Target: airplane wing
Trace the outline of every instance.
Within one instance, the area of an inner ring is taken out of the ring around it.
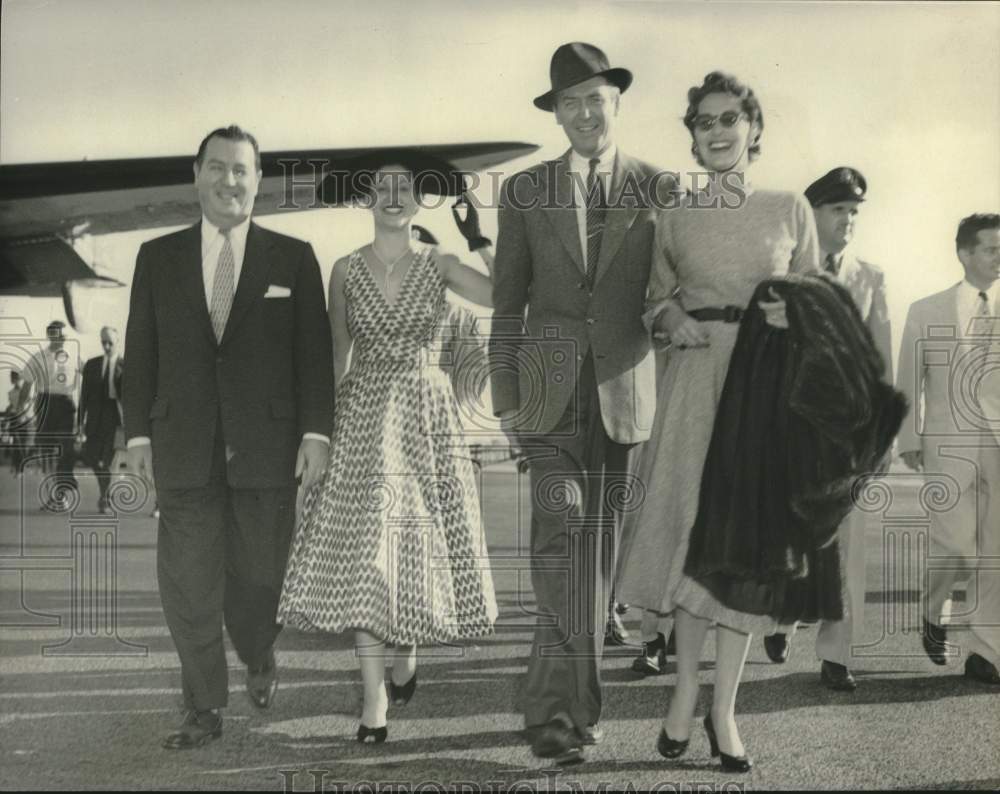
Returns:
[[[98,274],[71,244],[82,234],[94,235],[190,224],[201,216],[193,181],[193,155],[168,157],[1,165],[0,175],[0,296],[62,297],[67,317],[77,330],[86,306],[99,298],[101,288],[126,286],[121,282]],[[366,147],[360,148],[261,152],[262,180],[253,213],[263,215],[317,208],[316,190],[325,173],[343,161],[350,161],[388,147]],[[444,159],[463,172],[480,171],[537,151],[538,145],[516,142],[482,142],[407,147]]]
[[[6,165],[0,166],[0,243],[72,237],[82,233],[100,234],[194,223],[201,214],[193,184],[192,155],[171,157]],[[324,169],[388,147],[366,147],[349,149],[302,150],[261,153],[262,181],[254,212],[259,215],[316,208],[315,191]],[[409,147],[447,160],[464,172],[480,171],[532,153],[540,147],[521,142],[487,142],[415,146]]]

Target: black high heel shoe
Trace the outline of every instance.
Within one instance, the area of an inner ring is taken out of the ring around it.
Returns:
[[[671,759],[676,759],[681,757],[686,751],[688,747],[690,739],[680,740],[671,739],[667,733],[665,728],[661,727],[661,731],[657,741],[657,750],[664,758]]]
[[[704,720],[704,727],[710,743],[710,749],[712,757],[720,757],[722,769],[729,772],[745,773],[750,771],[753,765],[752,761],[747,755],[740,756],[733,756],[721,751],[719,747],[711,716],[709,713]]]
[[[665,673],[667,641],[662,633],[657,633],[656,639],[648,642],[643,642],[643,649],[633,661],[631,667],[633,671],[642,675],[660,675]]]
[[[396,685],[390,678],[389,685],[389,694],[391,702],[395,705],[406,705],[411,699],[415,691],[417,684],[417,674],[415,670],[413,675],[407,683],[403,685]]]
[[[357,733],[357,741],[364,744],[370,737],[375,744],[380,744],[385,742],[387,738],[387,726],[375,728],[370,728],[360,723]]]

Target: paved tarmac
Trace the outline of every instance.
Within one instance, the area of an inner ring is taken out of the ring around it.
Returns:
[[[360,746],[353,739],[359,713],[359,678],[350,637],[284,631],[279,640],[280,688],[273,709],[258,713],[245,697],[241,664],[230,651],[230,698],[221,739],[200,750],[179,753],[161,750],[160,739],[180,721],[179,665],[163,620],[155,582],[155,522],[150,495],[120,479],[116,517],[96,514],[96,485],[81,469],[81,501],[71,513],[43,513],[37,508],[41,474],[31,469],[20,479],[0,472],[0,789],[197,789],[545,791],[647,789],[674,791],[798,788],[1000,788],[1000,691],[962,677],[963,654],[941,669],[928,662],[920,646],[918,604],[927,518],[915,478],[893,473],[869,504],[866,623],[855,669],[859,684],[856,694],[835,693],[820,686],[814,651],[815,628],[800,629],[787,664],[772,665],[755,637],[737,702],[741,735],[756,765],[751,775],[726,775],[710,757],[706,737],[696,729],[686,757],[667,763],[653,748],[674,679],[672,663],[664,677],[640,678],[629,670],[636,648],[610,648],[603,661],[605,689],[604,743],[589,749],[585,765],[554,770],[532,756],[520,736],[515,702],[529,647],[533,604],[525,542],[528,524],[526,478],[507,463],[483,471],[484,509],[501,617],[495,635],[474,645],[421,649],[419,689],[408,707],[390,709],[388,743]],[[702,666],[703,714],[710,696],[714,651],[711,631]],[[638,644],[638,614],[626,616]]]

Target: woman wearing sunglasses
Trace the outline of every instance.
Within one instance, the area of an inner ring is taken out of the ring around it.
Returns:
[[[761,107],[752,90],[730,75],[715,71],[688,92],[689,105],[683,120],[692,137],[692,154],[705,171],[680,206],[662,211],[658,218],[646,316],[655,338],[672,346],[668,366],[660,386],[652,436],[644,448],[637,473],[646,487],[646,500],[631,516],[621,551],[619,598],[628,603],[664,614],[674,613],[678,680],[656,747],[666,758],[678,758],[687,750],[698,694],[698,672],[702,648],[709,625],[716,625],[715,683],[711,708],[704,723],[713,756],[720,755],[724,770],[746,773],[752,766],[737,729],[734,710],[737,691],[752,633],[773,629],[772,617],[746,614],[725,606],[683,572],[690,536],[697,512],[700,482],[719,400],[743,312],[761,280],[794,272],[818,271],[818,243],[812,214],[805,198],[796,193],[753,188],[743,174],[759,154],[764,123]],[[783,303],[761,304],[772,325],[783,325]]]

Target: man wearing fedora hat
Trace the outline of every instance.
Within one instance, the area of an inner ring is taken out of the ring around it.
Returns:
[[[870,331],[886,367],[884,379],[892,383],[892,361],[891,332],[884,275],[881,268],[859,258],[851,245],[858,212],[866,197],[867,181],[859,170],[843,166],[831,170],[806,187],[805,194],[813,209],[821,251],[821,262],[828,276],[847,288]],[[861,627],[865,600],[865,522],[863,514],[854,511],[844,519],[839,531],[839,542],[843,556],[847,611],[843,621],[822,621],[816,640],[816,654],[821,663],[821,680],[829,689],[848,692],[855,691],[856,682],[850,670],[851,646]],[[764,637],[765,649],[773,662],[785,662],[789,651],[788,638],[795,631],[793,627],[780,627],[777,633]]]
[[[641,488],[629,488],[628,458],[631,447],[649,437],[655,405],[654,359],[641,316],[650,267],[653,226],[652,192],[663,173],[617,150],[613,137],[622,95],[633,81],[629,70],[611,67],[605,54],[593,45],[577,42],[561,45],[551,60],[551,88],[533,101],[539,109],[553,113],[572,146],[561,156],[510,177],[502,187],[494,281],[494,317],[490,348],[493,407],[528,459],[532,494],[531,549],[533,586],[540,614],[520,703],[535,754],[565,763],[582,760],[582,744],[598,741],[602,698],[599,672],[614,565],[614,548],[623,510]]]

